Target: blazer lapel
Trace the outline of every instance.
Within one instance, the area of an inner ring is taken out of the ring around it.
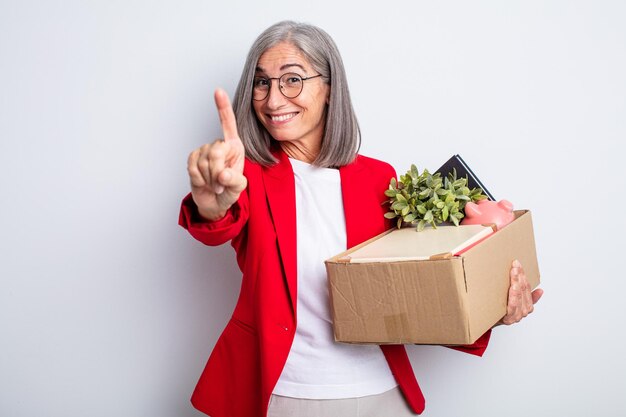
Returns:
[[[364,219],[359,215],[361,211],[359,206],[362,199],[360,193],[363,186],[360,182],[361,180],[358,174],[362,167],[359,163],[358,155],[354,162],[348,165],[340,167],[340,172],[341,184],[347,239],[347,248],[350,248],[360,243],[364,240],[362,236],[364,229]]]
[[[284,152],[278,150],[273,154],[279,159],[278,163],[270,167],[263,167],[263,176],[267,198],[276,234],[285,277],[294,317],[296,313],[297,285],[297,249],[296,226],[296,209],[295,182],[292,168],[287,156]]]
[[[263,168],[263,177],[270,211],[277,236],[279,249],[294,318],[296,313],[297,287],[297,239],[295,181],[292,167],[286,154],[280,149],[274,150],[274,156],[278,158],[279,162],[272,166]],[[371,237],[372,230],[363,222],[367,222],[367,217],[360,214],[362,179],[358,177],[362,168],[358,156],[354,163],[339,168],[340,174],[347,239],[347,247],[350,248]]]

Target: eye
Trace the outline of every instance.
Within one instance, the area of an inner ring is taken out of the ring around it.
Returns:
[[[260,77],[255,77],[253,83],[253,87],[256,88],[265,88],[269,87],[269,85],[270,81],[266,78]]]
[[[289,74],[289,75],[285,77],[284,82],[287,86],[295,86],[299,85],[301,81],[301,77],[296,74]]]

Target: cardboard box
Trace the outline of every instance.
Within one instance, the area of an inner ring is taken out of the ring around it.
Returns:
[[[514,221],[459,256],[438,256],[437,259],[387,262],[349,263],[350,253],[394,231],[390,230],[326,261],[335,339],[337,342],[387,344],[432,344],[461,345],[473,343],[505,315],[510,281],[509,273],[512,261],[517,258],[522,264],[533,289],[539,285],[540,279],[530,210],[518,210]]]

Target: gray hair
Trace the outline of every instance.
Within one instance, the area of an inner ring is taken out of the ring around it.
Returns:
[[[282,42],[288,42],[298,48],[330,87],[330,95],[326,116],[325,129],[320,152],[313,164],[322,167],[337,167],[346,165],[353,161],[360,147],[361,136],[359,126],[351,102],[344,66],[336,45],[329,35],[321,29],[311,25],[289,21],[282,21],[271,26],[258,37],[250,48],[233,101],[234,110],[237,120],[238,130],[245,147],[247,158],[265,166],[274,165],[277,161],[270,151],[273,139],[257,118],[252,106],[253,80],[259,58],[266,50]]]

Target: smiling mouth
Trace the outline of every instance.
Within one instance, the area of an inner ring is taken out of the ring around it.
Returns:
[[[296,116],[299,112],[295,112],[291,113],[278,115],[268,115],[272,122],[274,122],[278,123],[287,121],[291,119]]]

